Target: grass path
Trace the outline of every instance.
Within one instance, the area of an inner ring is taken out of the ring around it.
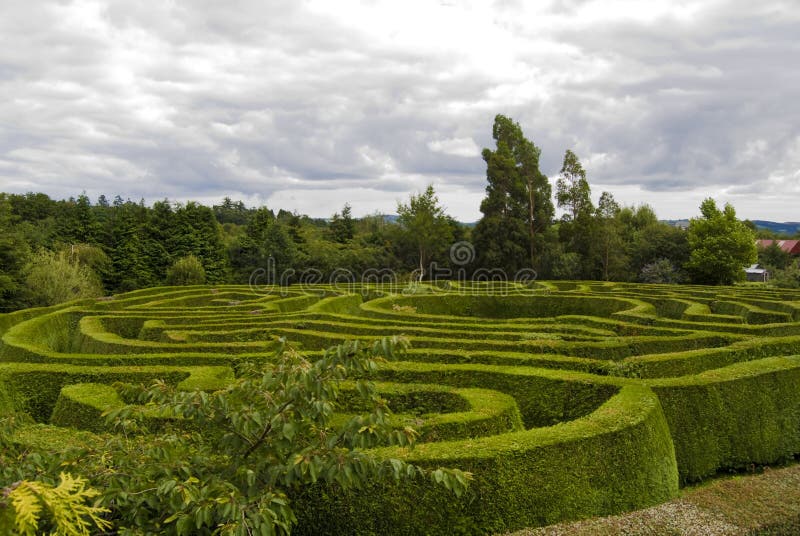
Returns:
[[[737,476],[715,480],[701,486],[685,489],[679,498],[654,507],[617,516],[605,517],[518,531],[505,536],[601,536],[624,535],[685,535],[689,536],[740,535],[800,535],[800,464],[787,467],[776,469],[766,468],[762,474],[747,476]]]

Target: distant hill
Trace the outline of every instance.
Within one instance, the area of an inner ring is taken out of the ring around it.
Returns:
[[[750,220],[755,224],[758,229],[767,229],[778,234],[794,235],[800,232],[800,222],[776,222],[764,220]],[[675,220],[661,220],[663,222],[676,227],[687,228],[689,224],[690,219],[677,219]],[[399,217],[395,214],[387,215],[381,215],[386,222],[396,223]],[[478,222],[458,222],[468,227],[474,227]]]
[[[764,220],[750,220],[755,224],[757,229],[764,229],[781,234],[794,235],[800,232],[800,222],[776,222]],[[683,219],[679,220],[664,220],[664,222],[674,226],[685,228],[688,227],[689,221],[688,219]]]
[[[689,224],[689,220],[687,219],[681,219],[679,220],[660,220],[664,223],[666,223],[673,226],[678,227],[685,229],[687,228]]]
[[[767,229],[776,233],[780,233],[784,234],[793,235],[800,232],[800,222],[785,222],[781,223],[761,220],[750,220],[760,229]]]
[[[385,222],[390,223],[397,223],[399,216],[395,214],[384,214],[379,216],[381,216]],[[459,221],[458,223],[464,226],[469,227],[473,227],[477,225],[477,221],[471,222],[463,222]]]

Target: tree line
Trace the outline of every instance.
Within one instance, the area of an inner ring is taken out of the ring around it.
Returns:
[[[730,284],[742,278],[741,266],[756,261],[753,227],[737,219],[733,207],[718,208],[710,198],[701,205],[701,217],[692,220],[687,231],[660,221],[650,206],[622,207],[609,192],[602,192],[595,207],[584,167],[575,153],[567,149],[555,185],[539,170],[540,149],[525,137],[518,122],[499,114],[493,124],[494,149],[483,149],[487,180],[486,195],[480,206],[482,216],[475,226],[459,223],[445,212],[432,186],[398,204],[396,219],[378,214],[356,219],[347,204],[326,220],[264,207],[251,207],[228,198],[210,207],[195,202],[173,203],[166,199],[151,204],[101,196],[94,202],[84,194],[67,200],[54,200],[44,193],[0,194],[0,311],[50,304],[81,296],[95,296],[164,284],[223,283],[248,283],[253,272],[270,266],[286,283],[325,281],[337,269],[359,274],[371,269],[386,269],[420,279],[433,277],[431,262],[441,269],[459,269],[472,276],[477,270],[502,270],[509,274],[532,268],[540,279],[580,279],[674,283]],[[797,265],[772,249],[762,253],[762,259],[794,281]],[[449,252],[452,243],[468,241],[474,246],[475,257],[454,264]],[[556,219],[556,206],[564,212]]]

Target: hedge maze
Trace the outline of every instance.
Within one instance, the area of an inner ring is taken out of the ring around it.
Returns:
[[[290,288],[261,293],[237,286],[155,288],[102,299],[0,315],[0,411],[21,410],[69,435],[106,432],[101,412],[125,403],[110,384],[118,380],[140,382],[160,377],[185,389],[216,389],[234,377],[238,361],[270,360],[281,336],[311,355],[346,339],[371,339],[403,333],[413,344],[401,362],[387,363],[379,373],[379,389],[390,400],[399,425],[412,424],[422,435],[413,451],[385,448],[379,454],[404,458],[423,465],[456,467],[475,473],[468,495],[458,499],[444,489],[419,483],[379,487],[348,496],[320,486],[300,498],[298,533],[410,534],[500,531],[646,507],[673,498],[681,485],[752,465],[780,463],[800,453],[800,292],[751,287],[724,288],[573,282],[538,282],[527,285],[450,283],[394,290],[380,285]]]

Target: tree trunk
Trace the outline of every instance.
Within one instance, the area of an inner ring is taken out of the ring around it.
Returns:
[[[418,282],[421,283],[425,272],[423,267],[424,265],[424,251],[421,247],[420,251],[420,255],[419,268],[420,273],[419,274]]]
[[[534,190],[533,181],[529,180],[528,184],[529,188],[529,219],[530,241],[530,261],[532,270],[536,268],[535,257],[535,246],[534,242],[535,234],[535,229],[534,214],[535,210]]]

